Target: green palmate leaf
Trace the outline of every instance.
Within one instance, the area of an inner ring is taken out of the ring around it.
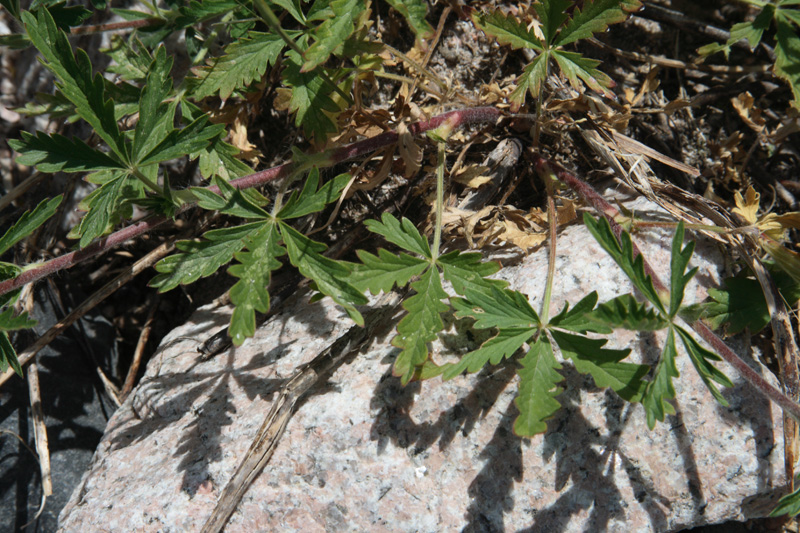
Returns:
[[[387,0],[390,5],[403,16],[418,39],[426,39],[432,36],[434,30],[431,25],[427,22],[426,17],[428,13],[428,6],[426,0]]]
[[[601,62],[593,59],[586,58],[577,53],[560,50],[552,51],[552,55],[572,86],[576,88],[581,88],[580,80],[590,88],[608,97],[613,97],[613,93],[608,89],[613,85],[613,81],[605,74],[600,71],[596,68]]]
[[[515,48],[530,48],[541,52],[544,49],[541,41],[536,35],[533,30],[528,28],[528,26],[511,14],[506,15],[501,10],[496,10],[490,13],[479,12],[477,11],[473,13],[473,20],[478,27],[486,33],[496,38],[501,45],[510,45]]]
[[[280,223],[280,229],[291,263],[306,277],[313,281],[320,293],[330,297],[338,304],[343,307],[350,317],[359,325],[364,325],[363,318],[354,306],[366,304],[368,300],[361,292],[347,281],[350,272],[345,263],[336,261],[321,255],[324,250],[325,246],[308,238],[284,223]]]
[[[184,253],[174,254],[163,259],[156,264],[155,269],[160,273],[151,280],[149,286],[157,288],[161,292],[165,292],[174,288],[181,284],[188,284],[214,273],[222,266],[230,262],[236,252],[240,251],[246,244],[248,236],[262,228],[264,222],[255,222],[244,225],[208,231],[203,236],[205,240],[201,241],[179,241],[175,246]]]
[[[225,130],[225,124],[211,124],[207,116],[201,116],[182,129],[174,129],[157,145],[138,162],[140,166],[167,161],[198,152],[208,146],[212,139],[219,137]]]
[[[658,364],[655,371],[655,375],[648,387],[642,402],[645,408],[648,426],[651,430],[655,427],[656,420],[663,421],[666,414],[675,414],[674,407],[667,400],[675,397],[675,390],[671,379],[679,377],[679,373],[675,364],[677,354],[675,341],[674,328],[670,327],[667,334],[667,338]]]
[[[442,376],[445,381],[451,379],[466,371],[473,373],[479,371],[489,362],[494,365],[498,364],[504,359],[512,357],[518,350],[536,334],[536,328],[507,328],[499,331],[498,335],[488,340],[478,349],[464,355],[458,363],[446,366]]]
[[[444,276],[450,282],[457,293],[465,295],[467,288],[489,292],[491,287],[503,290],[509,283],[501,280],[488,279],[487,276],[491,275],[500,270],[500,265],[492,261],[483,262],[480,253],[466,253],[455,251],[439,256],[436,263],[442,268]]]
[[[16,352],[13,347],[6,332],[0,330],[0,372],[5,372],[10,367],[21,377],[23,376],[21,367],[18,360]]]
[[[176,104],[169,105],[164,103],[172,89],[172,79],[170,74],[172,66],[172,60],[167,58],[165,46],[161,46],[156,51],[155,58],[150,65],[145,84],[142,90],[139,105],[139,118],[134,133],[131,155],[131,159],[137,163],[143,160],[145,155],[150,153],[158,144],[164,140],[173,128],[173,122]]]
[[[105,97],[105,81],[99,73],[93,77],[91,64],[87,54],[80,48],[75,56],[64,32],[57,27],[52,17],[45,7],[39,7],[36,17],[30,12],[23,12],[22,17],[30,39],[45,59],[45,65],[55,74],[59,81],[58,87],[75,106],[77,113],[92,126],[97,135],[101,137],[122,161],[127,161],[127,153],[115,119],[113,102]]]
[[[581,7],[576,7],[570,19],[559,33],[554,43],[555,46],[564,46],[578,40],[588,38],[597,33],[605,31],[609,25],[625,21],[629,12],[639,9],[642,4],[637,0],[585,0]]]
[[[583,333],[588,331],[592,331],[600,333],[610,333],[612,329],[597,322],[590,319],[589,317],[597,302],[598,298],[596,290],[581,299],[571,310],[568,302],[566,302],[561,312],[549,321],[550,326],[557,327],[571,331]]]
[[[643,256],[639,255],[633,260],[633,246],[630,236],[627,232],[623,232],[618,241],[612,231],[608,222],[604,217],[598,220],[585,213],[584,222],[587,228],[601,246],[621,268],[639,291],[665,316],[669,316],[660,295],[653,286],[651,277],[644,272]]]
[[[123,168],[122,164],[108,155],[98,150],[92,149],[81,140],[76,138],[69,139],[58,134],[48,135],[40,131],[35,136],[23,130],[20,140],[9,139],[8,143],[15,150],[21,154],[17,159],[18,163],[35,167],[42,172],[52,173],[61,171],[66,172],[83,172],[113,168]]]
[[[616,328],[621,328],[638,331],[656,331],[662,329],[668,325],[668,321],[661,317],[654,309],[649,307],[644,303],[640,303],[630,294],[625,294],[603,303],[584,317],[589,322],[607,326],[608,330],[590,330],[600,333],[609,333]]]
[[[423,257],[428,258],[432,258],[432,253],[427,239],[421,235],[411,221],[405,218],[399,221],[392,215],[388,213],[383,213],[381,222],[374,220],[368,220],[364,223],[370,231],[380,234],[390,242],[408,251],[418,254]]]
[[[319,68],[313,72],[301,72],[301,60],[295,52],[289,52],[286,56],[286,67],[283,72],[283,82],[291,91],[291,98],[289,104],[290,111],[295,114],[296,125],[302,126],[306,135],[313,136],[319,142],[323,141],[329,133],[337,132],[336,126],[332,118],[341,110],[331,96],[335,88],[319,75]]]
[[[219,58],[211,65],[197,69],[197,77],[190,80],[193,96],[199,99],[219,93],[220,97],[224,99],[229,97],[234,91],[246,88],[253,82],[261,79],[269,66],[275,64],[285,44],[279,35],[252,31],[248,33],[247,38],[239,40],[229,45],[225,50],[225,55]],[[300,33],[288,31],[289,36],[294,38]]]
[[[27,211],[20,216],[14,224],[0,239],[0,255],[2,255],[18,242],[29,235],[40,226],[55,213],[62,200],[62,196],[60,195],[54,198],[44,200],[37,205],[33,211]]]
[[[598,387],[609,387],[624,399],[630,402],[640,402],[649,383],[643,380],[650,368],[646,365],[620,362],[629,355],[630,350],[617,350],[604,348],[607,339],[595,339],[563,332],[551,330],[551,334],[564,356],[570,358],[579,372],[591,375]]]
[[[392,341],[392,345],[402,349],[394,364],[394,374],[401,377],[401,381],[405,384],[413,377],[415,368],[424,363],[428,359],[429,353],[427,344],[435,339],[438,332],[442,330],[444,326],[440,314],[448,310],[448,306],[441,301],[449,296],[442,288],[440,276],[436,269],[431,268],[422,274],[419,280],[410,285],[417,293],[404,301],[403,307],[408,313],[400,322],[397,327],[398,334]]]
[[[728,402],[722,395],[716,387],[713,382],[716,382],[725,387],[733,387],[733,384],[726,375],[719,370],[713,365],[712,361],[720,361],[721,359],[718,355],[705,348],[694,339],[691,334],[682,328],[676,326],[677,331],[695,368],[709,390],[721,405],[728,406]]]
[[[121,209],[126,201],[142,197],[141,190],[137,180],[133,178],[125,171],[104,172],[111,177],[97,189],[92,192],[82,203],[89,210],[82,219],[76,233],[80,236],[79,246],[83,248],[96,238],[111,231],[113,225],[132,215],[130,209]]]
[[[467,295],[466,299],[456,298],[451,298],[451,302],[456,310],[456,317],[461,318],[470,317],[476,320],[474,327],[479,329],[498,328],[531,328],[540,326],[541,322],[537,314],[530,305],[526,296],[516,291],[502,290],[492,286],[489,292],[467,289]]]
[[[279,245],[280,236],[275,222],[269,221],[258,230],[248,235],[245,240],[246,251],[237,252],[234,256],[240,264],[232,265],[227,272],[240,280],[230,289],[230,297],[235,306],[228,333],[237,347],[255,332],[255,311],[265,313],[269,310],[270,300],[267,288],[269,284],[272,271],[280,268],[281,264],[276,258],[286,254],[286,250]]]
[[[673,239],[671,251],[670,317],[676,316],[683,300],[685,288],[688,283],[697,271],[696,267],[687,272],[685,272],[694,250],[695,243],[691,241],[683,248],[681,248],[683,242],[684,232],[683,222],[679,222]]]
[[[548,50],[538,55],[530,64],[525,67],[523,73],[517,81],[517,86],[509,97],[513,105],[513,109],[518,109],[524,102],[526,94],[529,91],[532,97],[538,98],[541,85],[546,80],[548,73],[548,65],[552,52]]]
[[[337,176],[318,188],[319,182],[319,169],[315,166],[309,173],[301,192],[294,191],[277,216],[281,219],[287,219],[296,218],[320,211],[328,204],[338,200],[341,193],[351,179],[350,174],[345,173]]]
[[[572,0],[545,0],[534,5],[534,8],[539,16],[542,25],[542,29],[547,45],[552,44],[555,40],[559,29],[568,18],[568,10],[572,5]]]
[[[219,195],[207,189],[201,188],[194,188],[190,189],[191,193],[197,198],[199,207],[209,210],[216,210],[228,215],[241,217],[247,219],[269,219],[270,215],[260,207],[252,202],[239,190],[230,185],[220,178],[216,178],[212,181],[221,189]]]
[[[551,344],[545,335],[540,335],[525,357],[521,359],[522,368],[517,371],[520,378],[518,397],[514,400],[520,413],[514,424],[514,434],[521,436],[531,436],[547,431],[547,426],[545,421],[553,416],[561,406],[554,398],[563,391],[557,386],[564,378],[556,371],[562,367],[554,357]]]
[[[405,286],[412,277],[419,275],[430,266],[430,262],[402,253],[395,255],[383,249],[378,249],[378,257],[362,250],[356,252],[362,264],[354,264],[348,280],[352,285],[362,291],[368,290],[374,294],[388,292],[396,285],[400,287]]]
[[[356,28],[355,23],[357,18],[362,14],[366,7],[366,0],[331,0],[330,7],[334,15],[320,24],[314,31],[315,43],[304,52],[304,61],[301,72],[309,72],[326,61],[328,57],[342,47],[346,39],[352,35]]]
[[[775,49],[775,58],[774,71],[776,75],[783,79],[789,84],[793,95],[792,106],[800,110],[800,38],[794,28],[784,19],[778,19],[776,36],[777,42]]]

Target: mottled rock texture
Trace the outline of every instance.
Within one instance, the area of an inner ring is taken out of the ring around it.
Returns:
[[[781,494],[784,485],[781,412],[760,397],[725,364],[719,365],[736,384],[723,392],[731,406],[723,409],[707,392],[685,353],[678,358],[676,414],[650,432],[641,405],[629,405],[564,363],[565,391],[557,399],[564,407],[548,424],[548,433],[530,439],[516,438],[511,429],[517,410],[513,402],[518,383],[512,363],[443,383],[439,379],[403,386],[390,373],[395,352],[386,333],[331,376],[331,380],[300,405],[270,463],[248,491],[225,531],[551,531],[674,531],[700,524],[764,516]],[[197,342],[226,322],[229,309],[199,309],[191,322],[173,332],[151,364],[139,388],[111,420],[88,473],[60,518],[63,531],[196,531],[202,526],[265,416],[283,380],[351,326],[343,312],[328,301],[309,305],[306,295],[293,302],[243,346],[201,363],[194,352]],[[601,301],[630,290],[632,286],[582,226],[570,226],[559,235],[557,258],[558,279],[554,288],[555,308],[597,289]],[[502,270],[501,275],[539,307],[548,260],[544,249]],[[718,285],[723,259],[713,244],[700,244],[693,262],[700,272],[687,291],[688,302],[704,298],[705,287]],[[662,337],[622,333],[614,337],[609,346],[633,348],[633,361],[656,362]],[[669,234],[639,235],[638,241],[653,264],[665,275],[669,262]],[[432,347],[439,361],[475,345],[476,341],[455,325]],[[641,215],[660,216],[653,206],[640,201],[628,206]]]

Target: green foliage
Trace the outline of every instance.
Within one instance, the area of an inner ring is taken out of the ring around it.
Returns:
[[[5,372],[10,366],[18,375],[22,376],[22,371],[15,350],[8,337],[8,331],[32,328],[36,323],[24,312],[16,316],[14,314],[13,305],[19,294],[19,290],[0,296],[0,305],[3,309],[0,313],[0,372]],[[62,195],[54,198],[43,200],[31,211],[26,211],[17,220],[0,238],[0,255],[4,254],[17,243],[31,234],[55,213],[62,200]],[[23,270],[13,263],[0,262],[0,281],[13,278]]]
[[[539,17],[541,34],[524,22],[511,14],[505,15],[499,9],[489,13],[477,12],[472,19],[487,34],[495,37],[500,44],[509,45],[516,49],[527,48],[538,52],[536,58],[526,66],[510,99],[516,108],[524,104],[527,91],[534,98],[540,98],[542,85],[548,76],[550,62],[554,60],[571,84],[578,89],[583,83],[590,88],[607,96],[612,96],[609,88],[614,84],[609,77],[597,69],[599,61],[582,57],[579,53],[564,51],[562,47],[606,30],[608,25],[624,21],[630,12],[642,7],[638,0],[585,0],[582,8],[576,7],[570,16],[568,12],[573,3],[569,0],[543,0],[533,6]]]
[[[770,517],[775,517],[787,515],[792,518],[796,517],[800,512],[800,487],[796,481],[795,486],[799,487],[789,494],[782,497],[778,502],[777,506],[769,514]]]
[[[180,241],[176,245],[180,252],[162,260],[154,266],[159,273],[149,284],[163,292],[212,274],[235,258],[236,262],[228,269],[228,273],[239,279],[231,290],[231,301],[236,305],[228,331],[235,344],[239,345],[255,332],[255,313],[269,311],[270,300],[267,289],[272,273],[283,265],[278,258],[288,254],[290,263],[313,282],[320,293],[330,297],[344,308],[356,323],[363,324],[363,319],[356,306],[368,303],[361,291],[347,280],[351,272],[349,264],[323,257],[324,245],[310,239],[290,226],[286,221],[318,211],[338,199],[350,176],[346,174],[340,175],[320,186],[319,170],[313,167],[301,191],[293,193],[276,215],[270,214],[240,191],[218,178],[215,182],[220,189],[219,194],[203,189],[191,189],[201,207],[248,220],[244,225],[207,231],[200,241]]]
[[[724,327],[727,334],[732,335],[742,332],[747,327],[751,333],[756,333],[763,329],[770,321],[770,313],[761,286],[757,280],[743,274],[736,277],[725,279],[725,288],[713,288],[708,290],[708,297],[704,302],[688,306],[682,311],[681,316],[689,322],[700,319],[716,330]],[[785,302],[795,302],[800,299],[800,283],[782,270],[778,268],[767,268]]]
[[[753,20],[735,24],[731,29],[729,38],[725,44],[713,43],[700,48],[698,52],[704,55],[710,55],[722,51],[728,59],[731,50],[731,46],[742,40],[746,40],[752,51],[761,41],[765,33],[773,23],[776,28],[774,49],[775,53],[775,61],[773,67],[773,72],[787,83],[791,89],[793,96],[792,104],[795,108],[800,109],[800,37],[797,33],[797,28],[800,24],[800,10],[795,7],[799,4],[794,0],[779,0],[770,2],[759,0],[741,0],[744,2],[762,8],[758,15]]]

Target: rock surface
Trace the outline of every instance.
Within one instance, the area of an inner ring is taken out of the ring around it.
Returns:
[[[565,407],[548,423],[547,433],[527,440],[513,435],[517,379],[511,363],[444,383],[437,379],[404,387],[390,373],[395,352],[387,333],[349,363],[342,366],[298,408],[270,462],[245,495],[225,531],[549,531],[674,531],[698,525],[765,516],[784,491],[781,412],[760,397],[725,364],[718,365],[736,384],[723,392],[731,407],[720,407],[707,391],[684,353],[678,358],[676,413],[650,432],[642,405],[629,405],[564,363],[565,391],[556,399]],[[198,361],[196,344],[227,321],[229,309],[200,308],[191,322],[172,332],[151,364],[140,386],[111,420],[89,470],[59,519],[62,531],[199,531],[262,422],[284,379],[351,326],[344,313],[327,300],[312,305],[303,296],[258,330],[254,339],[209,361]],[[628,280],[581,226],[571,226],[559,235],[553,309],[597,289],[601,301],[631,290]],[[547,250],[540,250],[499,273],[539,307],[547,265]],[[713,245],[699,244],[694,261],[700,272],[687,290],[687,302],[703,299],[706,287],[718,285],[722,259]],[[608,346],[633,348],[632,361],[654,363],[659,355],[660,336],[618,334]],[[455,325],[432,346],[438,361],[476,345]],[[637,238],[646,255],[663,274],[669,266],[668,234]],[[628,208],[658,216],[654,206],[637,201]]]

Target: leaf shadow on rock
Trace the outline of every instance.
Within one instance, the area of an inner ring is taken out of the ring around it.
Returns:
[[[281,344],[259,357],[255,357],[245,366],[234,369],[235,348],[216,357],[227,357],[225,368],[214,372],[202,372],[195,370],[202,362],[193,363],[186,371],[179,370],[143,380],[132,402],[132,415],[122,424],[123,430],[112,433],[111,440],[112,450],[125,447],[173,424],[191,412],[190,419],[172,456],[181,458],[177,468],[184,473],[182,489],[193,495],[201,484],[210,477],[208,466],[221,458],[222,449],[221,435],[223,426],[232,424],[236,410],[231,400],[234,384],[245,393],[252,402],[258,395],[267,402],[285,384],[285,379],[265,379],[254,372],[274,362],[287,352],[288,344]],[[138,417],[138,422],[130,423],[133,417]]]
[[[667,498],[659,494],[651,482],[640,472],[636,462],[619,450],[619,440],[630,417],[639,406],[628,404],[611,391],[597,388],[590,377],[579,374],[570,364],[564,364],[561,373],[566,377],[566,388],[556,399],[564,406],[548,423],[548,429],[544,436],[544,460],[556,458],[555,490],[561,492],[571,479],[572,483],[554,503],[543,509],[533,511],[534,522],[523,531],[530,532],[539,531],[566,532],[572,515],[592,509],[586,521],[587,531],[606,531],[612,518],[624,518],[624,510],[627,504],[614,479],[615,464],[621,464],[635,490],[635,497],[648,513],[653,530],[664,530],[668,522],[663,509],[669,506]],[[598,430],[581,412],[581,397],[582,393],[604,393],[604,407],[608,436],[602,436]]]

